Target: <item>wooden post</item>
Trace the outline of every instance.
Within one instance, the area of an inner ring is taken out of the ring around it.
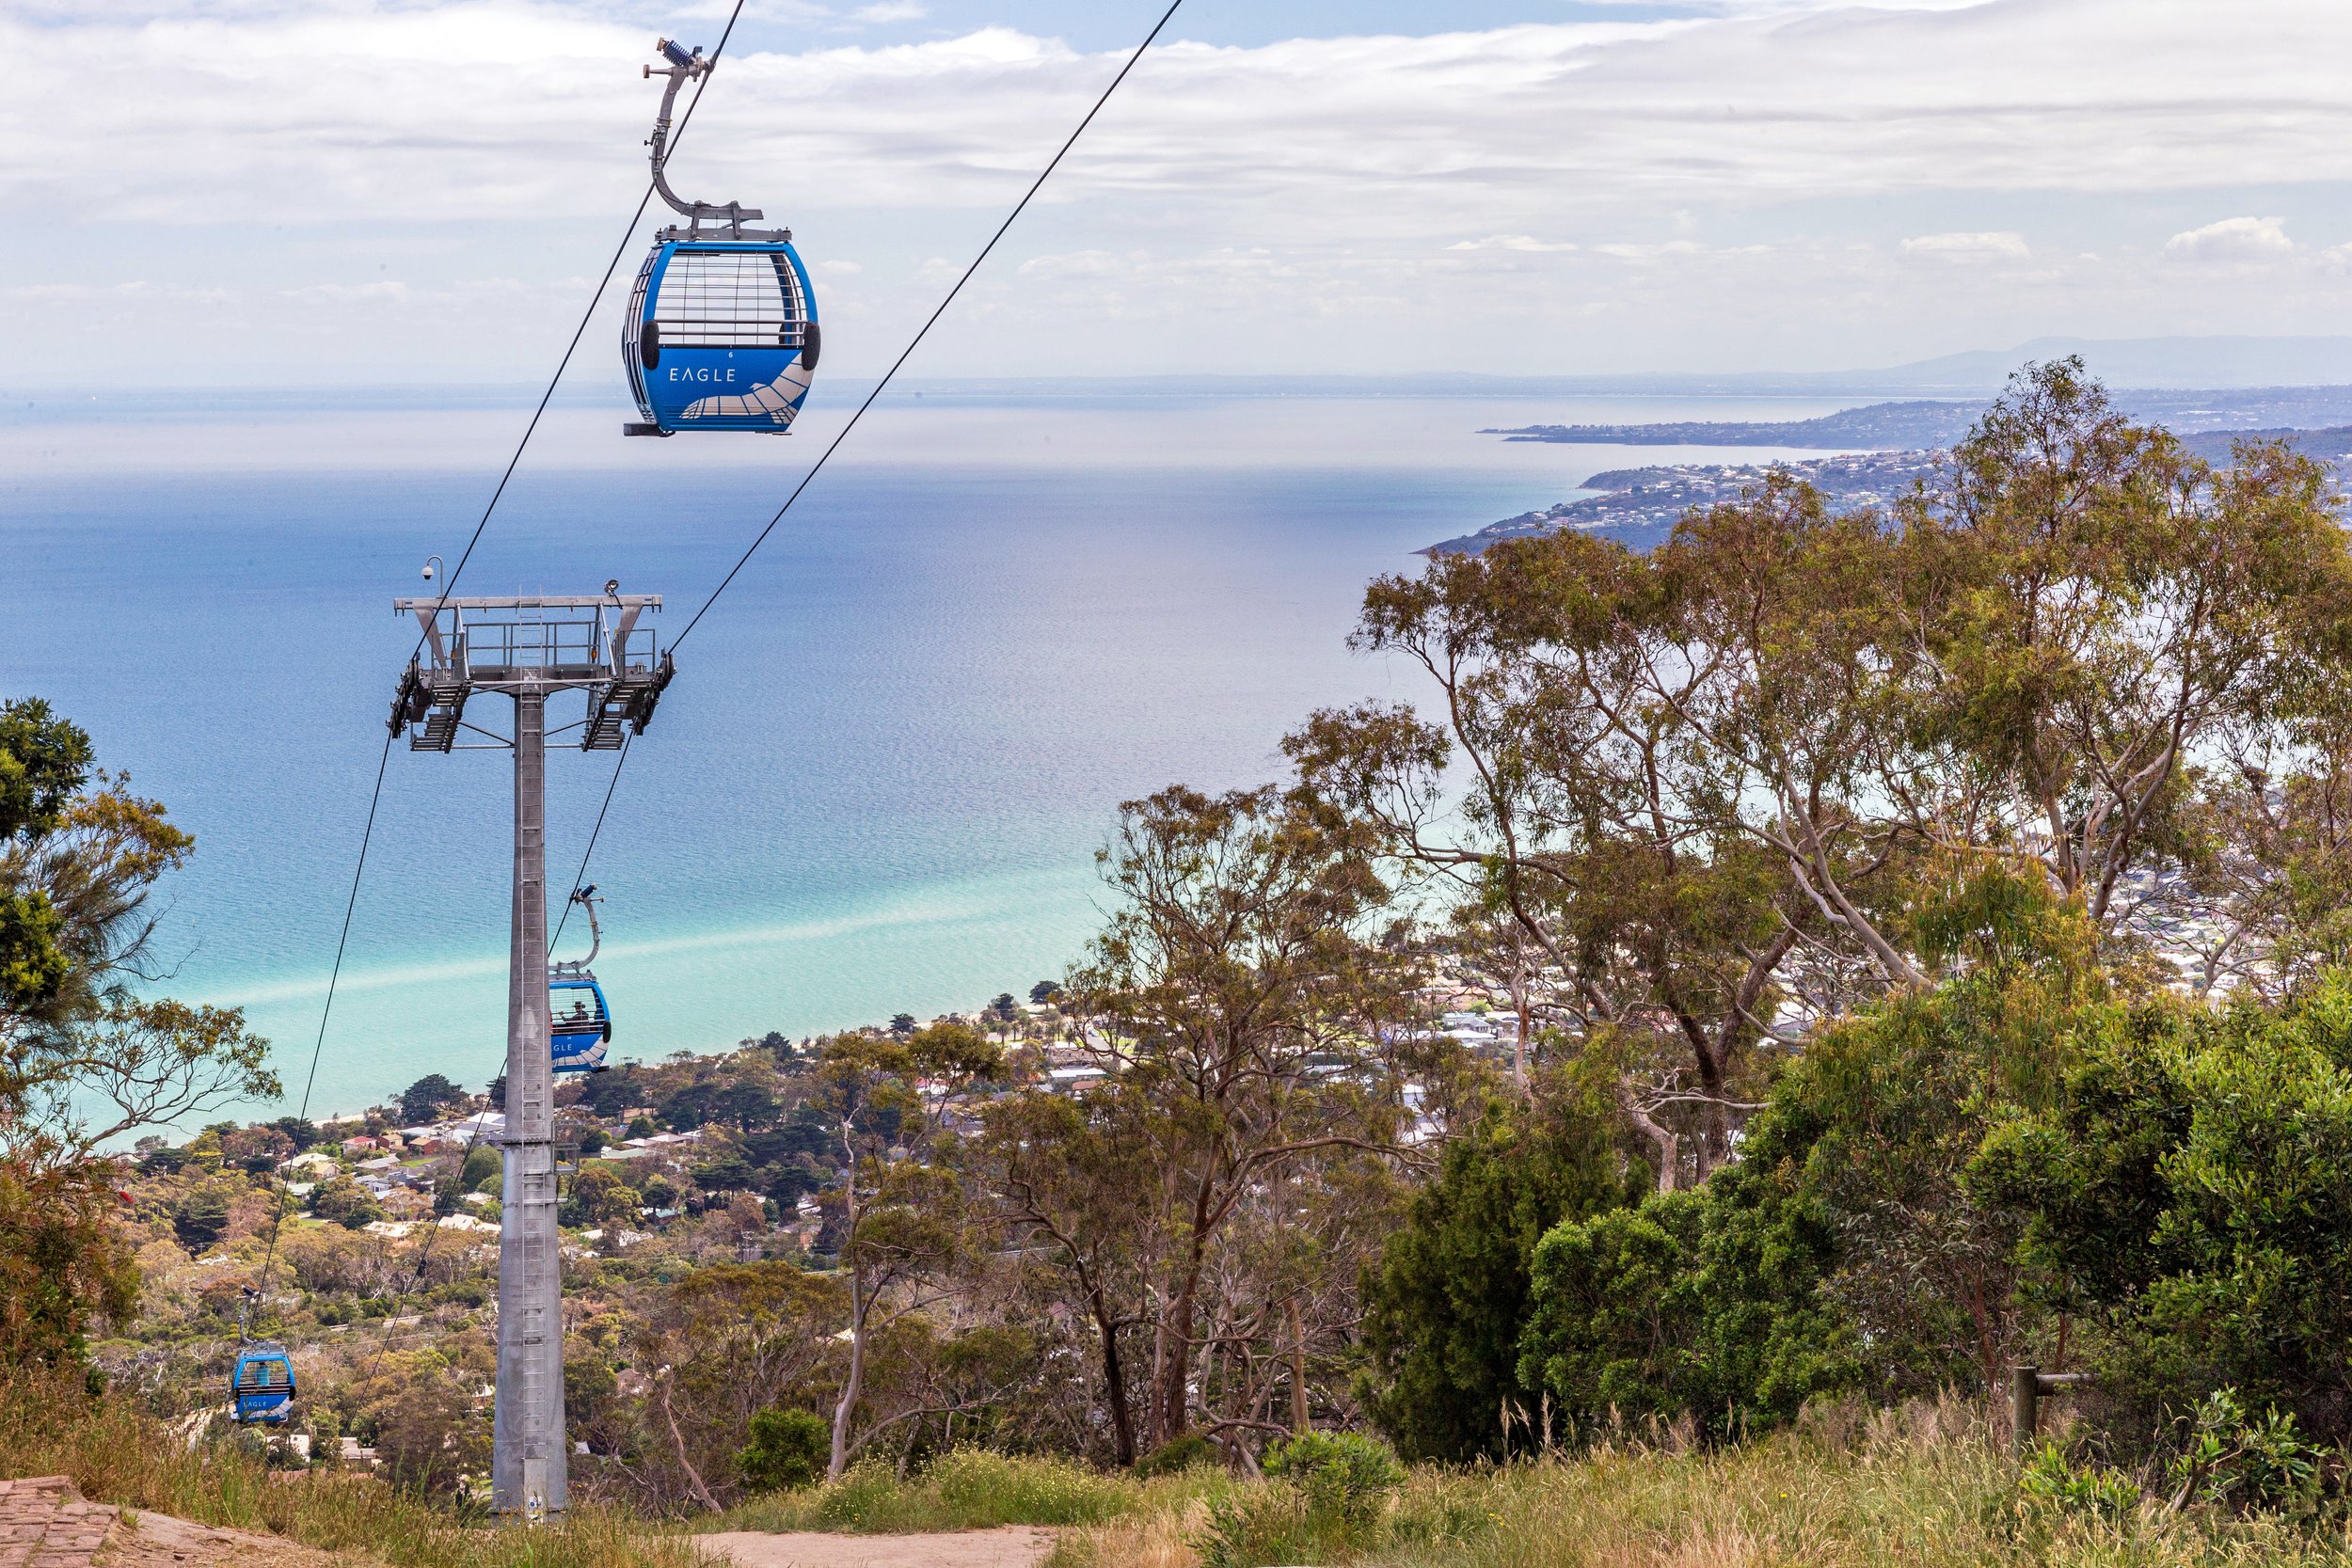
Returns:
[[[1303,1435],[1311,1429],[1303,1325],[1297,1299],[1295,1294],[1288,1302],[1288,1315],[1291,1338],[1291,1386],[1292,1428],[1295,1435]]]
[[[2027,1457],[2034,1446],[2038,1418],[2041,1374],[2038,1366],[2019,1365],[2012,1368],[2012,1444],[2015,1454],[2022,1460]]]

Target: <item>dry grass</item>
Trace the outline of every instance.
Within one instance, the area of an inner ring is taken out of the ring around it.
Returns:
[[[1197,1497],[1183,1504],[1121,1518],[1090,1529],[1067,1532],[1060,1538],[1043,1568],[1198,1568],[1200,1559],[1191,1543],[1206,1523],[1206,1502]]]
[[[695,1520],[691,1527],[696,1532],[822,1530],[895,1534],[992,1528],[1002,1526],[1088,1527],[1131,1516],[1154,1519],[1175,1512],[1204,1487],[1224,1485],[1223,1479],[1199,1473],[1139,1481],[1057,1460],[962,1449],[941,1457],[926,1471],[900,1481],[887,1464],[860,1465],[835,1483],[757,1497],[723,1513]]]
[[[2020,1496],[2015,1472],[1979,1409],[1955,1402],[1886,1413],[1824,1411],[1796,1431],[1729,1450],[1695,1450],[1667,1436],[1504,1469],[1415,1469],[1371,1527],[1335,1560],[1370,1568],[2352,1568],[2352,1540],[2342,1522],[2321,1526],[2195,1510],[2174,1515],[2151,1500],[2119,1515],[2075,1513]],[[319,1473],[283,1481],[234,1448],[188,1447],[133,1407],[28,1380],[0,1378],[0,1474],[67,1473],[92,1497],[215,1525],[270,1531],[304,1545],[403,1568],[703,1568],[691,1537],[606,1511],[584,1509],[540,1530],[485,1528],[370,1479]],[[929,1530],[1009,1523],[1063,1526],[1050,1568],[1198,1568],[1213,1503],[1250,1497],[1255,1485],[1199,1472],[1139,1483],[1048,1461],[965,1454],[907,1482],[869,1470],[838,1486],[765,1499],[703,1528]]]
[[[1468,1472],[1417,1468],[1369,1538],[1340,1560],[1371,1568],[2352,1568],[2352,1541],[2341,1524],[2322,1528],[2196,1512],[2172,1516],[2153,1501],[2117,1519],[2064,1512],[2019,1497],[2014,1470],[1976,1409],[1954,1403],[1869,1417],[1848,1417],[1727,1451],[1688,1451],[1676,1445],[1617,1444],[1578,1458]],[[1064,1536],[1052,1568],[1197,1568],[1204,1511],[1198,1502]]]
[[[321,1550],[404,1568],[701,1568],[702,1559],[689,1541],[605,1510],[579,1509],[538,1529],[500,1528],[469,1522],[455,1513],[363,1476],[313,1472],[274,1478],[260,1460],[229,1446],[188,1443],[125,1401],[86,1398],[76,1384],[22,1373],[0,1376],[0,1475],[67,1474],[87,1497],[206,1524],[267,1531]]]

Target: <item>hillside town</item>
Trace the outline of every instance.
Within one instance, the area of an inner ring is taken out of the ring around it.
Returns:
[[[806,1099],[806,1078],[823,1042],[768,1035],[720,1055],[681,1051],[657,1061],[626,1060],[560,1090],[559,1172],[567,1179],[565,1234],[574,1247],[612,1255],[677,1234],[716,1211],[727,1213],[733,1248],[745,1257],[824,1258],[834,1249],[816,1194],[836,1177],[838,1126]],[[314,1118],[214,1124],[183,1144],[149,1134],[134,1152],[141,1214],[168,1221],[171,1237],[187,1245],[262,1238],[282,1212],[288,1238],[327,1225],[385,1243],[407,1243],[437,1227],[456,1254],[499,1228],[498,1153],[505,1132],[502,1080],[475,1094],[432,1074],[371,1108]],[[967,1027],[1004,1050],[1004,1069],[985,1083],[953,1090],[938,1079],[916,1081],[952,1132],[976,1132],[970,1107],[989,1096],[1026,1087],[1069,1096],[1118,1070],[1118,1053],[1091,1022],[1063,1010],[1067,996],[1055,982],[1040,982],[1026,1002],[1006,993],[983,1008],[937,1016],[923,1026],[909,1015],[850,1034],[881,1038],[945,1024]],[[1425,1013],[1418,1033],[1445,1039],[1505,1072],[1519,1067],[1521,994],[1454,956],[1435,953],[1416,999]],[[245,1176],[251,1190],[222,1211],[191,1180],[217,1173]],[[1530,974],[1524,1000],[1537,1013],[1559,972]],[[616,1178],[636,1203],[580,1197],[583,1176],[588,1193],[600,1196]],[[229,1262],[228,1251],[203,1251],[199,1267]],[[275,1204],[256,1213],[251,1194],[268,1194]]]

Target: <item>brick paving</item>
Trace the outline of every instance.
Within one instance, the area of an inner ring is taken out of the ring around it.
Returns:
[[[70,1477],[52,1476],[0,1481],[0,1568],[89,1568],[119,1517],[118,1507],[84,1501]]]

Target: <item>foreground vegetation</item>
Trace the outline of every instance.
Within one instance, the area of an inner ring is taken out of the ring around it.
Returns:
[[[417,1491],[348,1471],[274,1471],[259,1443],[230,1433],[215,1440],[163,1423],[128,1398],[90,1395],[80,1382],[18,1367],[0,1370],[0,1476],[63,1474],[72,1479],[86,1497],[221,1527],[272,1532],[307,1546],[403,1568],[702,1568],[703,1559],[687,1540],[650,1529],[619,1511],[581,1508],[537,1530],[497,1529],[479,1513],[453,1509]]]
[[[1500,1466],[1392,1465],[1371,1446],[1320,1443],[1310,1460],[1248,1481],[1211,1465],[1147,1478],[1106,1474],[1064,1461],[960,1450],[902,1480],[880,1463],[856,1466],[840,1481],[770,1496],[696,1523],[696,1530],[835,1530],[902,1534],[1027,1524],[1057,1529],[1047,1568],[1263,1568],[1288,1563],[1388,1568],[1697,1568],[1906,1564],[1914,1568],[2302,1566],[2352,1563],[2352,1536],[2341,1513],[2284,1506],[2249,1511],[2195,1493],[2176,1502],[2164,1469],[2109,1470],[2053,1449],[2025,1467],[2010,1456],[1998,1410],[1950,1399],[1875,1411],[1857,1402],[1815,1406],[1789,1431],[1711,1449],[1660,1427]],[[504,1529],[367,1476],[327,1472],[288,1476],[236,1441],[190,1443],[129,1402],[21,1375],[0,1386],[0,1472],[70,1474],[90,1497],[233,1528],[273,1531],[308,1546],[405,1568],[700,1568],[711,1560],[691,1536],[612,1511],[588,1507],[538,1530]]]
[[[1922,1568],[2047,1565],[2330,1564],[2352,1560],[2341,1528],[2314,1531],[2279,1520],[2168,1514],[2153,1501],[2119,1515],[2070,1510],[2025,1497],[1972,1410],[1931,1407],[1836,1437],[1788,1433],[1718,1452],[1610,1444],[1585,1455],[1467,1472],[1418,1466],[1348,1550],[1291,1556],[1297,1536],[1271,1530],[1222,1551],[1214,1508],[1199,1503],[1182,1518],[1146,1517],[1070,1540],[1059,1550],[1057,1568],[1140,1568],[1342,1561],[1395,1568],[1849,1568],[1898,1563]]]
[[[729,1512],[694,1522],[695,1531],[845,1531],[860,1533],[914,1533],[993,1528],[1002,1526],[1091,1527],[1131,1517],[1183,1513],[1193,1499],[1227,1485],[1220,1473],[1204,1468],[1151,1480],[1103,1472],[1057,1459],[1003,1455],[969,1448],[943,1455],[927,1468],[901,1479],[889,1465],[875,1463],[855,1467],[837,1482],[762,1496]]]
[[[1208,1467],[1144,1480],[1105,1477],[1056,1462],[961,1452],[904,1481],[878,1465],[834,1484],[752,1505],[697,1527],[711,1529],[941,1530],[1025,1524],[1063,1526],[1047,1568],[1261,1568],[1274,1564],[1350,1564],[1367,1568],[1861,1568],[1890,1563],[1936,1568],[2340,1564],[2352,1560],[2345,1521],[2170,1500],[2158,1471],[2134,1477],[2066,1461],[2057,1447],[2025,1467],[2010,1456],[1999,1411],[1954,1399],[1875,1411],[1857,1403],[1816,1407],[1797,1428],[1748,1443],[1708,1449],[1654,1430],[1645,1440],[1619,1434],[1582,1450],[1492,1465],[1397,1467],[1354,1495],[1312,1465],[1250,1481]]]

